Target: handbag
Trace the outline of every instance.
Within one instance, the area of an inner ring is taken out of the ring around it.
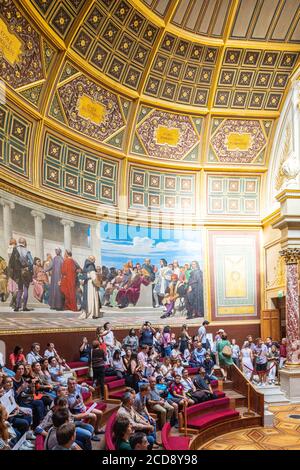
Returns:
[[[232,350],[230,346],[226,345],[225,345],[222,350],[222,354],[226,357],[231,357],[232,355]]]

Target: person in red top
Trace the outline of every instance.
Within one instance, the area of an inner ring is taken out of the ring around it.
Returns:
[[[72,252],[66,249],[65,253],[64,260],[62,265],[61,274],[62,275],[60,283],[60,288],[61,292],[64,296],[65,300],[64,301],[64,306],[65,310],[77,311],[76,294],[76,276],[77,266],[75,262],[72,257]]]
[[[281,343],[279,348],[280,350],[280,357],[279,368],[282,368],[285,362],[286,362],[287,354],[287,342],[286,338],[282,338]]]
[[[169,392],[167,400],[170,404],[174,403],[174,402],[178,404],[178,406],[184,406],[193,405],[194,401],[186,396],[183,386],[181,383],[181,379],[182,379],[181,375],[177,374],[175,376],[175,382],[172,382],[169,387]]]
[[[9,356],[9,360],[10,368],[13,369],[16,364],[21,362],[23,363],[27,362],[23,353],[23,348],[20,346],[16,346],[14,349],[13,354],[12,352]]]

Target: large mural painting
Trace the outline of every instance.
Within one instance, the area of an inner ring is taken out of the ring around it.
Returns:
[[[201,230],[185,229],[142,227],[136,224],[131,225],[101,222],[101,247],[102,271],[107,268],[112,273],[120,277],[120,286],[123,278],[131,271],[139,273],[143,276],[146,268],[150,273],[150,277],[153,287],[150,291],[149,306],[154,305],[158,307],[160,302],[166,305],[166,315],[168,316],[177,304],[172,305],[173,294],[178,294],[178,306],[186,309],[188,318],[204,315],[202,234]],[[116,299],[119,305],[122,304],[122,289],[116,292]],[[111,293],[109,301],[110,305],[114,307],[114,298]],[[132,280],[131,285],[136,281]],[[116,274],[114,268],[118,270]]]

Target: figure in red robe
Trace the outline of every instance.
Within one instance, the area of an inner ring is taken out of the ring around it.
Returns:
[[[143,270],[137,272],[136,268],[128,286],[121,289],[119,291],[116,299],[118,303],[120,308],[124,308],[131,304],[136,305],[140,295],[140,290],[142,284],[146,286],[150,284],[151,281],[147,271]]]
[[[77,311],[76,294],[76,276],[77,266],[75,262],[72,257],[72,252],[66,249],[64,259],[61,270],[61,279],[60,288],[61,292],[64,296],[64,306],[65,310]]]

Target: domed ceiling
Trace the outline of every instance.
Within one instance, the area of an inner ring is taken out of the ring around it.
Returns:
[[[300,0],[0,0],[0,77],[5,85],[5,98],[0,106],[0,160],[2,171],[2,184],[31,195],[43,196],[49,203],[67,205],[69,209],[95,212],[95,203],[110,207],[118,206],[125,211],[129,209],[173,211],[182,210],[196,217],[215,217],[219,215],[259,219],[262,180],[268,167],[268,156],[275,128],[292,76],[299,64],[300,40]],[[232,204],[230,195],[238,187],[239,201]]]

